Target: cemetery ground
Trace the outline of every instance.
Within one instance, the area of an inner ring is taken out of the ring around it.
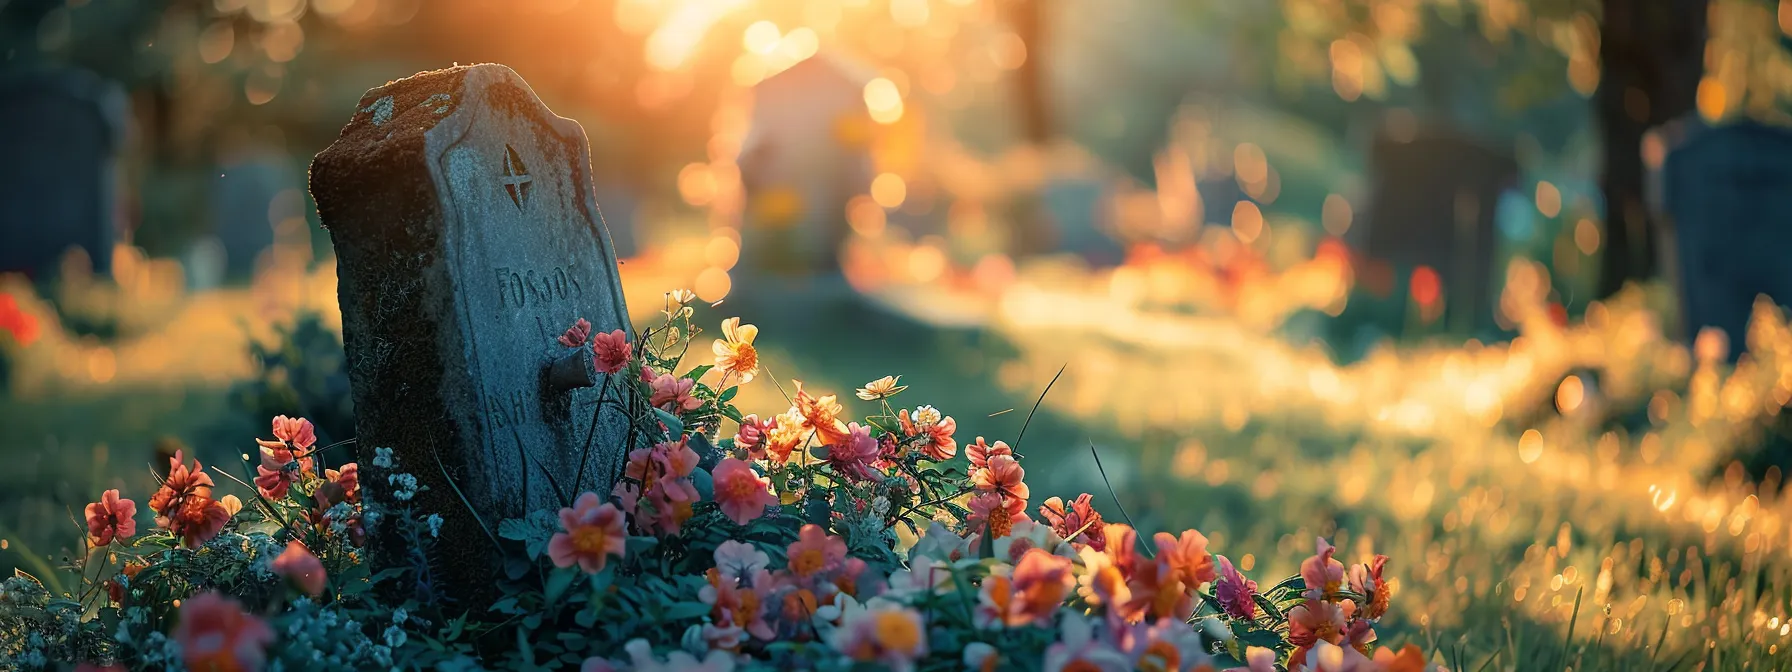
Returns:
[[[1792,335],[1771,311],[1757,317],[1761,356],[1740,371],[1628,326],[1652,316],[1640,300],[1619,304],[1589,324],[1526,331],[1528,346],[1449,347],[1406,345],[1339,368],[1257,330],[1197,349],[1131,344],[1091,330],[998,324],[982,330],[940,329],[857,302],[764,306],[744,299],[698,310],[698,322],[716,323],[737,311],[760,326],[766,378],[744,388],[738,403],[744,410],[775,414],[793,377],[814,390],[844,393],[882,375],[902,375],[912,397],[958,418],[960,439],[1015,437],[1034,400],[1062,367],[1021,447],[1036,492],[1091,492],[1112,521],[1124,510],[1141,530],[1198,528],[1249,575],[1267,577],[1293,573],[1315,534],[1334,540],[1344,558],[1386,553],[1397,592],[1381,634],[1383,644],[1416,643],[1453,669],[1784,669],[1792,575],[1777,470],[1758,486],[1731,465],[1731,447],[1765,423],[1792,366],[1785,357]],[[96,385],[85,366],[65,366],[41,385],[0,405],[0,444],[5,450],[4,563],[66,588],[80,580],[64,568],[82,526],[70,518],[101,489],[117,487],[139,496],[161,437],[177,437],[208,464],[229,464],[263,428],[230,400],[227,384],[184,373],[178,360],[142,371],[121,360],[118,384]],[[625,275],[638,322],[651,316],[654,294],[679,286],[677,273]],[[250,376],[244,341],[214,330],[210,342],[161,343],[157,348],[197,348],[244,362],[232,376]],[[1599,420],[1636,413],[1650,416],[1635,436]],[[252,304],[199,295],[184,301],[247,313]],[[1560,384],[1568,370],[1606,387],[1564,393]],[[319,296],[334,296],[332,268],[312,273]],[[223,481],[218,489],[248,499],[254,491]],[[71,348],[58,355],[86,362],[91,353]]]

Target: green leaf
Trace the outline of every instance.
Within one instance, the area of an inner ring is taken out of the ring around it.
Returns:
[[[674,437],[683,435],[684,431],[684,423],[679,417],[659,408],[654,408],[653,411],[659,421],[666,426],[669,434]]]
[[[721,393],[718,398],[718,401],[722,403],[726,403],[732,400],[738,394],[739,388],[738,386],[734,386],[728,388]]]
[[[695,367],[683,374],[681,378],[689,378],[694,380],[699,379],[710,370],[713,368],[713,365],[706,364]]]
[[[1284,643],[1281,636],[1273,631],[1250,627],[1235,629],[1234,634],[1240,642],[1246,645],[1280,650]]]
[[[685,620],[699,617],[710,612],[710,606],[700,602],[679,602],[673,604],[663,612],[662,618],[667,621]]]
[[[659,544],[659,540],[651,536],[629,536],[626,543],[626,556],[633,557],[647,552]]]
[[[700,497],[700,501],[714,501],[714,486],[713,477],[708,471],[701,468],[698,468],[692,471],[691,477],[694,486]]]
[[[579,572],[570,568],[558,568],[549,574],[544,590],[544,597],[549,604],[557,603],[560,598],[579,576]]]

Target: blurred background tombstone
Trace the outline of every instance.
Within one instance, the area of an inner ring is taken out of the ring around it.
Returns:
[[[210,207],[214,236],[222,248],[226,279],[237,280],[250,277],[255,272],[257,257],[275,242],[275,227],[288,218],[304,216],[305,204],[300,189],[303,179],[281,155],[260,151],[245,153],[231,158],[218,168],[210,189]]]
[[[119,86],[89,72],[74,69],[46,68],[0,75],[0,272],[22,272],[39,279],[52,275],[64,253],[76,246],[85,252],[95,272],[109,272],[112,246],[119,235],[116,190],[117,152],[126,132],[128,102]]]
[[[1478,332],[1494,327],[1492,284],[1495,241],[1495,213],[1501,195],[1516,183],[1519,167],[1513,158],[1457,131],[1443,128],[1414,128],[1410,123],[1382,129],[1372,145],[1369,161],[1373,189],[1365,224],[1350,230],[1353,245],[1372,259],[1392,265],[1398,286],[1410,288],[1416,302],[1423,304],[1428,296],[1445,302],[1444,320],[1453,332]],[[1441,280],[1441,294],[1426,291],[1425,276]]]
[[[1724,329],[1730,341],[1729,356],[1733,362],[1744,348],[1747,326],[1756,297],[1764,293],[1783,306],[1792,300],[1792,181],[1792,132],[1746,120],[1719,127],[1687,125],[1681,140],[1667,153],[1661,177],[1662,202],[1671,224],[1678,266],[1685,338],[1689,341],[1703,326]]]
[[[749,132],[743,144],[739,163],[746,200],[737,286],[755,292],[772,290],[771,282],[816,286],[842,284],[838,251],[849,230],[845,207],[852,196],[868,193],[873,171],[867,149],[873,123],[864,103],[864,77],[851,63],[825,55],[804,60],[756,85]]]

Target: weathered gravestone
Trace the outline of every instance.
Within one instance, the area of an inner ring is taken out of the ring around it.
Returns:
[[[116,151],[125,134],[127,100],[118,86],[84,70],[45,69],[0,76],[0,272],[23,272],[39,278],[53,274],[64,253],[73,246],[85,250],[96,272],[109,271],[116,226]]]
[[[445,517],[441,537],[465,540],[443,555],[449,596],[482,595],[497,570],[481,529],[534,509],[563,505],[548,474],[570,495],[585,490],[607,492],[624,459],[623,417],[605,410],[582,482],[574,482],[604,383],[592,367],[589,347],[572,350],[556,343],[557,336],[578,317],[588,318],[596,330],[630,329],[613,250],[593,193],[587,137],[575,122],[555,116],[516,73],[501,65],[485,64],[423,73],[371,90],[337,140],[315,158],[311,168],[311,191],[336,249],[345,347],[357,422],[358,455],[365,468],[377,447],[391,447],[401,470],[428,487],[412,504]],[[370,529],[375,562],[394,562],[379,540],[392,536]],[[390,504],[390,487],[376,472],[369,497]]]
[[[1515,184],[1518,174],[1517,161],[1470,138],[1446,130],[1415,130],[1400,134],[1382,134],[1375,140],[1370,157],[1373,191],[1365,225],[1352,228],[1353,242],[1369,257],[1392,265],[1402,278],[1409,277],[1419,265],[1435,270],[1441,278],[1446,300],[1446,323],[1458,331],[1485,330],[1494,323],[1492,287],[1495,243],[1495,214],[1500,194]]]
[[[839,251],[848,231],[846,204],[853,196],[868,193],[873,172],[866,147],[873,126],[863,98],[864,78],[845,62],[822,55],[798,63],[756,85],[748,137],[743,142],[739,164],[747,203],[735,286],[750,290],[776,289],[787,283],[840,277]]]
[[[1746,330],[1756,296],[1764,293],[1781,305],[1792,304],[1792,132],[1747,121],[1716,128],[1697,126],[1686,129],[1684,139],[1667,155],[1662,172],[1663,204],[1670,217],[1677,258],[1686,338],[1690,340],[1702,327],[1721,327],[1729,337],[1732,361],[1744,350]]]

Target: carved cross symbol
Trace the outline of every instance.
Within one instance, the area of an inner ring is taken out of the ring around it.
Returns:
[[[506,145],[506,152],[502,174],[500,180],[515,205],[520,209],[523,203],[528,199],[533,179],[528,173],[519,155],[513,147]]]

